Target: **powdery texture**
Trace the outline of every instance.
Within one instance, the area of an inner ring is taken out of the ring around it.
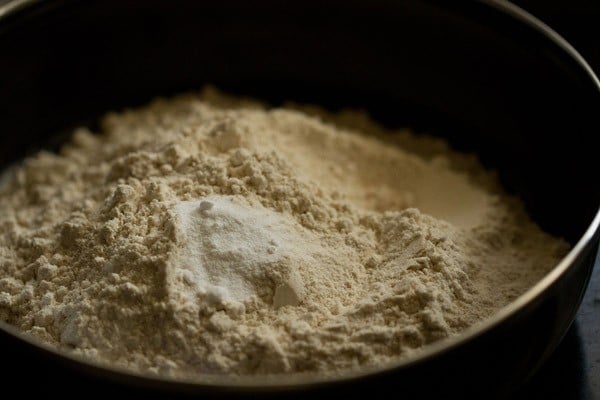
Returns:
[[[567,244],[542,232],[524,213],[519,202],[503,194],[494,178],[469,157],[454,153],[440,140],[384,130],[359,113],[329,114],[305,107],[311,115],[290,109],[268,109],[256,102],[227,97],[209,89],[202,93],[155,101],[147,107],[105,116],[99,135],[80,128],[58,154],[41,152],[27,159],[7,176],[0,194],[0,318],[55,346],[110,364],[163,375],[318,373],[332,374],[369,365],[380,365],[412,354],[430,343],[450,337],[497,311],[539,280],[567,252]]]

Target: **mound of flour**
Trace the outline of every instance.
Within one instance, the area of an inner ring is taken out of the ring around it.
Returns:
[[[412,354],[428,344],[456,334],[497,311],[539,280],[567,252],[567,244],[546,234],[526,217],[519,202],[503,194],[492,174],[485,171],[472,158],[452,152],[442,141],[401,131],[388,132],[358,113],[329,114],[312,108],[268,109],[256,102],[228,97],[209,89],[198,95],[192,94],[155,102],[144,108],[106,115],[98,135],[79,128],[59,153],[39,152],[5,175],[0,194],[0,319],[58,347],[101,361],[141,371],[167,375],[227,374],[330,373],[389,362]]]

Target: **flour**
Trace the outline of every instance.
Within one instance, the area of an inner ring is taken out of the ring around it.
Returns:
[[[165,375],[314,373],[333,374],[370,365],[381,365],[415,354],[429,344],[453,336],[496,312],[541,279],[568,250],[567,244],[542,232],[525,214],[520,203],[502,192],[492,174],[484,170],[473,158],[452,152],[443,141],[402,131],[387,131],[356,111],[332,115],[313,107],[267,108],[257,102],[232,98],[207,88],[203,93],[156,100],[144,108],[105,115],[99,135],[81,127],[59,153],[40,152],[5,174],[0,192],[0,318],[56,347],[106,363],[148,373]]]

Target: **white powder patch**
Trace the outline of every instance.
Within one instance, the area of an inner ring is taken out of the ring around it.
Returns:
[[[199,294],[219,303],[236,301],[243,302],[260,293],[260,287],[256,285],[264,285],[273,269],[286,265],[288,270],[277,271],[288,279],[280,284],[275,294],[275,306],[295,305],[300,302],[303,290],[303,286],[296,272],[289,270],[291,266],[308,262],[305,254],[298,254],[299,243],[310,243],[309,233],[301,231],[280,214],[260,206],[251,207],[234,203],[228,196],[210,196],[201,200],[179,202],[174,209],[179,219],[178,226],[181,231],[183,247],[178,251],[171,261],[191,285],[190,297],[194,299]]]

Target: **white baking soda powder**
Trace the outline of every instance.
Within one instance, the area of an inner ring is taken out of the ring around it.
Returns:
[[[178,222],[183,235],[184,246],[173,261],[179,265],[193,289],[192,294],[200,293],[217,302],[243,302],[258,294],[259,287],[274,268],[282,266],[290,268],[294,265],[308,262],[306,255],[301,253],[297,244],[303,242],[310,233],[302,231],[279,213],[260,206],[253,207],[234,203],[230,198],[222,196],[211,196],[199,201],[184,201],[177,204],[175,211],[179,218]],[[283,271],[285,279],[276,286],[273,296],[273,306],[278,307],[286,305],[297,305],[301,300],[304,289],[302,282],[295,270]],[[282,262],[292,259],[296,262]]]

